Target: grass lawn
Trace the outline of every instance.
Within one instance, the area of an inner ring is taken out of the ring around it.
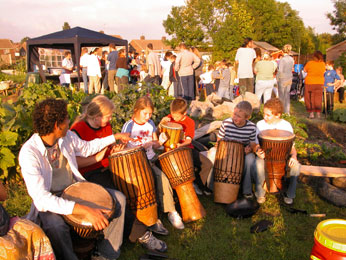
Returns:
[[[299,260],[308,259],[314,242],[314,231],[318,223],[324,219],[337,218],[346,219],[346,208],[339,208],[319,198],[311,186],[298,182],[297,195],[292,207],[308,211],[307,215],[290,213],[275,195],[267,194],[267,200],[255,215],[246,219],[235,219],[228,216],[223,205],[213,203],[213,196],[199,196],[200,200],[207,212],[207,216],[203,219],[186,225],[185,230],[176,230],[169,223],[165,214],[160,217],[164,224],[170,230],[170,235],[166,237],[158,236],[168,244],[168,254],[170,259],[210,259],[263,260]],[[23,184],[11,183],[8,187],[10,199],[5,202],[6,207],[11,215],[24,215],[29,211],[30,200]],[[147,251],[139,244],[132,244],[125,240],[122,249],[122,253],[119,259],[124,260],[137,259]],[[250,227],[258,221],[263,219],[273,221],[273,226],[268,230],[262,233],[250,234]],[[304,106],[299,102],[292,102],[292,112],[301,123],[307,120]],[[327,217],[319,218],[309,216],[313,213],[325,213]],[[346,106],[346,104],[336,105],[346,107]]]

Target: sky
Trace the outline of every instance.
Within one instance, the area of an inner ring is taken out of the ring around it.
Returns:
[[[179,6],[184,5],[184,0],[101,0],[29,0],[0,0],[0,4],[2,11],[0,18],[0,38],[10,39],[15,42],[19,42],[23,38],[27,36],[33,38],[43,35],[62,30],[63,22],[68,22],[71,27],[78,26],[97,31],[103,30],[106,34],[119,35],[128,40],[139,39],[142,34],[147,39],[159,39],[163,36],[167,36],[162,23],[170,13],[172,6]],[[325,32],[334,33],[325,14],[334,10],[332,0],[278,0],[281,2],[288,2],[292,8],[299,12],[299,16],[303,19],[305,26],[310,26],[314,28],[316,33],[321,33]]]

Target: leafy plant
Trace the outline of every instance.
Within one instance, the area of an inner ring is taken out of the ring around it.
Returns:
[[[346,121],[346,109],[343,109],[339,108],[341,109],[336,109],[333,113],[332,117],[334,121],[339,121],[345,123]]]
[[[134,105],[137,99],[143,96],[148,95],[151,99],[154,105],[155,110],[154,110],[152,115],[152,119],[157,126],[162,118],[170,113],[170,103],[174,98],[167,95],[166,90],[161,86],[150,84],[146,85],[145,84],[140,87],[136,85],[131,85],[127,86],[124,90],[116,95],[112,94],[113,98],[112,99],[116,107],[115,113],[112,122],[113,132],[120,132],[124,124],[132,117]],[[110,93],[106,93],[107,97]]]

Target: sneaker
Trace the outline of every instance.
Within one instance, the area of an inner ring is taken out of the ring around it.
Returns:
[[[197,184],[193,183],[193,186],[197,195],[203,195],[203,193],[200,188],[199,188]]]
[[[253,199],[253,194],[251,193],[249,194],[243,194],[244,198],[249,199]]]
[[[284,199],[284,203],[288,205],[294,204],[293,203],[293,199],[285,196]]]
[[[204,191],[203,189],[203,193],[207,196],[210,196],[212,193],[212,191],[206,189]]]
[[[150,250],[155,250],[160,252],[164,252],[167,250],[167,246],[165,242],[160,240],[155,237],[154,236],[151,231],[147,231],[142,237],[138,238],[138,242],[142,244],[145,247]]]
[[[266,198],[264,197],[259,197],[258,196],[257,201],[259,204],[263,204],[266,200]]]
[[[160,219],[158,219],[156,223],[148,228],[151,231],[157,234],[162,235],[168,235],[169,233],[169,232],[163,225]]]
[[[178,212],[175,211],[173,212],[168,213],[168,219],[173,226],[177,229],[184,229],[184,223],[182,222],[182,218],[180,216]]]

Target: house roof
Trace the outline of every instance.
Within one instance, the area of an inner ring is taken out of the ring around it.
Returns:
[[[0,49],[13,49],[14,47],[14,46],[11,40],[7,39],[0,39]]]
[[[151,43],[153,44],[153,50],[170,50],[171,48],[171,47],[163,43],[162,39],[158,40],[150,39],[152,40],[140,39],[135,39],[131,41],[130,44],[136,51],[140,51],[145,50],[148,44]]]
[[[342,45],[346,44],[346,40],[344,41],[343,41],[339,43],[332,46],[326,50],[327,52],[333,49]]]
[[[253,41],[256,46],[266,50],[269,51],[278,51],[279,49],[270,44],[266,42],[260,41]]]

